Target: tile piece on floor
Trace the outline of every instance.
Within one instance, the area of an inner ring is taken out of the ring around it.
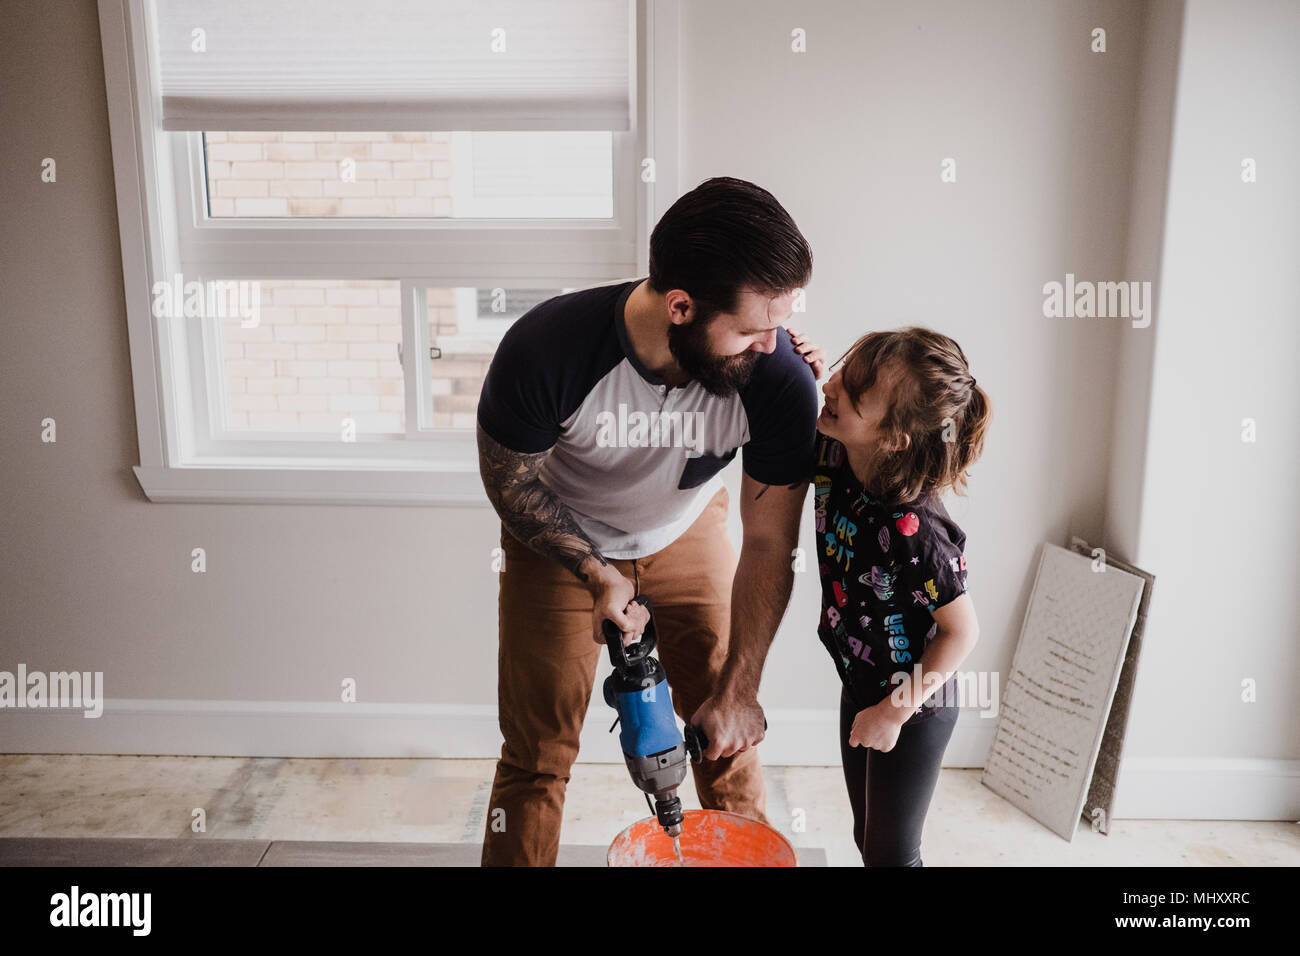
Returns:
[[[89,838],[24,837],[20,838],[0,838],[0,866],[73,866],[80,867],[113,866],[257,866],[271,841],[263,840],[220,840],[160,838]]]
[[[273,841],[261,864],[263,866],[478,866],[481,858],[481,846],[476,844],[371,842],[349,841]]]

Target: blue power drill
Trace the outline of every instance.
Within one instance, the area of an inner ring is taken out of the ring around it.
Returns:
[[[610,619],[603,620],[602,630],[614,670],[603,684],[604,699],[619,714],[614,725],[622,724],[619,739],[633,783],[647,795],[647,804],[654,797],[653,813],[669,837],[677,837],[681,834],[683,818],[681,799],[676,795],[691,761],[698,761],[708,743],[702,729],[688,726],[684,735],[678,731],[666,675],[660,662],[650,655],[658,642],[653,615],[639,640],[624,647],[621,629]],[[645,594],[633,599],[650,610],[650,598]]]

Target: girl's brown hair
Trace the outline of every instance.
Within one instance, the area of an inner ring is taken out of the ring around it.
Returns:
[[[982,455],[984,439],[991,420],[991,406],[987,393],[976,385],[961,347],[952,338],[927,328],[912,326],[894,330],[868,333],[857,340],[837,363],[844,362],[841,385],[856,409],[862,394],[873,386],[882,369],[892,366],[902,369],[879,429],[911,438],[906,447],[895,451],[876,448],[869,464],[869,495],[890,504],[910,502],[952,488],[957,494],[966,495],[966,470]]]

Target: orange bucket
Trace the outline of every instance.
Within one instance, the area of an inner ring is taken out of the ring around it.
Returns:
[[[611,867],[642,866],[654,867],[691,866],[798,866],[794,848],[780,832],[753,819],[729,812],[716,810],[686,810],[684,816],[680,844],[683,859],[680,865],[675,855],[672,838],[667,835],[654,817],[647,817],[626,828],[612,842],[607,854],[607,864]]]

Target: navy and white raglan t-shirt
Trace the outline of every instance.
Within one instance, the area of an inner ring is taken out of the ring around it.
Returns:
[[[851,700],[860,710],[880,702],[893,692],[901,675],[911,674],[937,629],[931,613],[967,592],[966,534],[951,518],[941,500],[933,495],[908,503],[887,505],[870,497],[852,471],[843,444],[817,431],[813,477],[815,522],[823,605],[817,635],[832,657]],[[909,718],[908,724],[927,719],[946,707],[949,714],[955,713],[956,673]]]
[[[477,411],[478,424],[498,443],[521,454],[553,450],[538,474],[606,557],[628,559],[649,555],[669,545],[690,526],[722,485],[720,472],[743,446],[743,470],[760,483],[776,485],[806,481],[812,455],[818,406],[815,375],[780,327],[774,352],[758,357],[748,383],[728,397],[712,396],[696,380],[672,389],[638,360],[623,322],[626,301],[641,279],[569,292],[539,303],[512,324],[499,344],[484,380]]]

